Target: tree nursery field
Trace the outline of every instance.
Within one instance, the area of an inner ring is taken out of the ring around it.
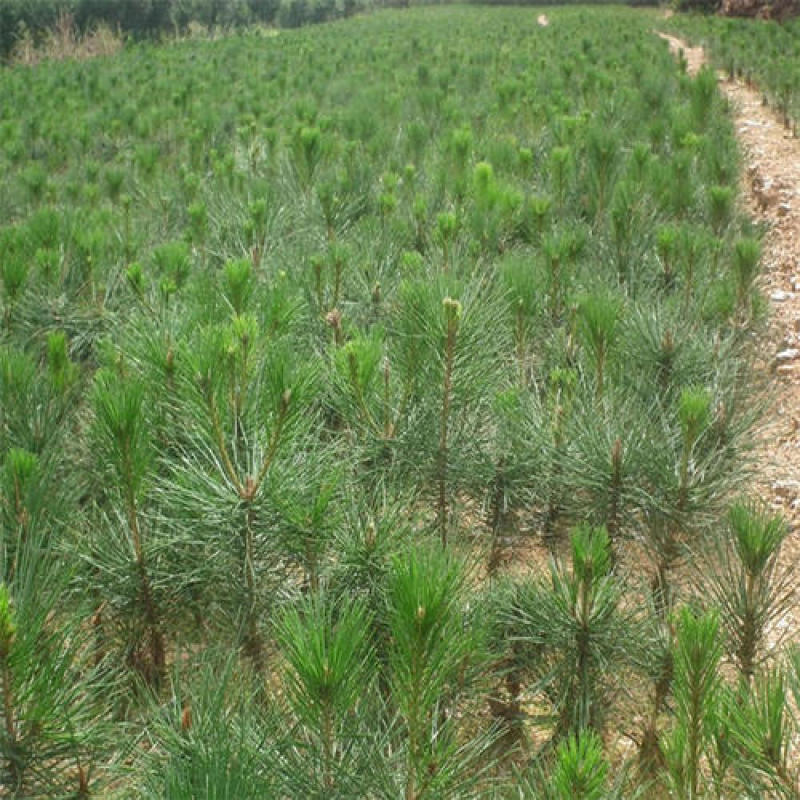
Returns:
[[[800,655],[785,634],[793,580],[779,555],[789,526],[748,492],[765,379],[755,366],[768,307],[757,286],[762,233],[738,204],[740,157],[728,107],[709,68],[692,77],[653,32],[656,14],[617,7],[494,8],[447,6],[388,11],[272,35],[254,29],[214,41],[131,44],[114,57],[2,68],[0,78],[0,793],[9,798],[213,799],[332,798],[800,798]]]

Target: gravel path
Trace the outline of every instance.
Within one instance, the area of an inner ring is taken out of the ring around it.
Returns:
[[[719,75],[719,88],[731,103],[734,122],[745,163],[740,197],[747,214],[767,227],[763,243],[760,285],[770,302],[770,321],[767,340],[764,344],[762,365],[770,388],[770,400],[756,452],[757,474],[754,491],[788,520],[791,532],[784,545],[781,559],[788,565],[800,563],[800,140],[784,127],[780,117],[763,102],[759,91],[739,81],[731,81]],[[706,62],[703,48],[689,46],[678,38],[659,32],[674,54],[685,59],[690,74],[696,73]],[[796,632],[800,617],[795,609],[794,619],[782,622]]]

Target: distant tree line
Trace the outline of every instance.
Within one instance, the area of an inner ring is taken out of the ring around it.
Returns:
[[[707,13],[719,13],[723,16],[768,19],[783,21],[800,15],[800,0],[676,0],[676,9],[680,11],[697,11]]]
[[[104,24],[130,38],[156,37],[164,33],[185,31],[192,23],[213,28],[232,28],[254,23],[274,24],[283,27],[294,27],[346,17],[373,5],[373,0],[0,0],[0,58],[8,58],[20,36],[29,35],[35,40],[54,28],[64,14],[69,15],[77,33],[82,34]]]
[[[173,32],[183,32],[192,24],[216,28],[234,28],[253,23],[259,23],[288,28],[334,20],[375,7],[404,7],[432,2],[429,0],[0,0],[0,60],[7,59],[22,36],[30,36],[35,42],[54,29],[64,15],[68,15],[76,33],[83,34],[100,25],[105,25],[127,37],[140,39]],[[476,0],[493,4],[540,5],[562,4],[571,0]],[[658,0],[628,0],[631,5],[657,4]],[[596,3],[615,2],[620,0],[592,0]]]

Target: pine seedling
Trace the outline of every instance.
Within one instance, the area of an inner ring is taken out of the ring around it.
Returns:
[[[564,308],[567,289],[568,272],[566,268],[571,260],[572,239],[568,234],[562,233],[558,235],[548,235],[544,237],[543,244],[544,257],[547,265],[549,278],[548,295],[551,318],[554,323],[559,322],[564,314]]]
[[[31,520],[35,522],[24,537],[0,522],[0,717],[0,787],[13,800],[88,796],[95,760],[104,749],[110,735],[98,700],[109,687],[100,685],[99,674],[89,663],[90,652],[80,611],[76,612],[70,587],[73,570],[66,553],[54,548],[52,522],[43,514],[35,514],[30,493],[24,502],[31,507]],[[16,464],[6,464],[20,475],[22,458],[20,454],[12,457]],[[39,467],[36,477],[40,482],[54,476]],[[8,499],[3,485],[0,506]],[[57,503],[51,490],[48,501]]]
[[[126,174],[123,170],[112,166],[107,169],[103,175],[104,188],[109,199],[115,204],[119,201],[122,190],[125,180]]]
[[[15,644],[17,627],[6,584],[0,582],[0,677],[2,681],[3,713],[5,725],[2,748],[8,760],[4,767],[8,774],[9,782],[15,791],[22,785],[22,766],[18,760],[19,743],[15,710],[15,688],[10,666],[10,658]]]
[[[7,333],[10,332],[13,318],[13,311],[28,281],[29,273],[29,265],[26,250],[25,238],[21,227],[17,226],[0,229],[0,279],[4,307],[4,325]]]
[[[766,509],[744,501],[734,503],[729,512],[726,529],[711,550],[713,561],[702,570],[701,580],[705,591],[710,593],[721,613],[721,622],[726,634],[726,650],[744,678],[749,683],[772,649],[767,646],[768,633],[789,608],[793,594],[789,570],[779,568],[778,562],[781,546],[787,534],[786,522],[779,516],[770,515]]]
[[[709,794],[717,800],[724,800],[728,795],[733,784],[732,773],[741,765],[741,755],[733,734],[735,706],[739,701],[737,690],[725,684],[721,684],[716,702],[712,726],[711,741],[706,753],[709,777],[708,782]]]
[[[474,199],[479,209],[485,212],[490,212],[497,198],[496,191],[497,187],[494,170],[491,164],[486,161],[481,161],[475,167],[473,171],[473,185]]]
[[[534,770],[532,775],[525,779],[520,788],[520,797],[535,797],[544,800],[614,800],[623,796],[621,782],[618,778],[612,786],[609,764],[604,754],[602,740],[594,731],[584,731],[579,734],[572,734],[560,742],[551,758]]]
[[[679,218],[686,218],[695,198],[695,184],[692,169],[694,161],[694,154],[688,149],[681,149],[676,152],[669,163],[668,186],[669,210],[672,215]]]
[[[790,655],[788,668],[781,665],[756,675],[746,691],[744,683],[734,697],[736,702],[730,704],[729,730],[736,752],[734,771],[739,783],[738,789],[749,792],[753,796],[765,796],[795,800],[800,794],[800,773],[796,766],[796,750],[797,722],[791,706],[797,698],[797,666],[796,651]]]
[[[638,744],[638,767],[643,777],[647,780],[651,779],[664,767],[664,759],[662,747],[662,734],[659,722],[661,716],[666,709],[671,695],[674,667],[674,627],[671,620],[665,618],[658,608],[654,607],[653,599],[649,598],[648,611],[636,655],[637,665],[650,681],[650,687],[647,712],[644,719],[641,738]]]
[[[441,244],[443,255],[443,272],[447,273],[450,269],[452,248],[459,228],[458,219],[455,213],[451,212],[442,212],[437,217],[437,221],[435,234],[437,241]]]
[[[657,230],[656,239],[656,245],[658,254],[662,267],[662,282],[665,289],[670,290],[674,284],[676,262],[678,250],[678,231],[674,226],[664,225]]]
[[[671,573],[681,554],[680,533],[680,521],[688,520],[693,509],[689,506],[695,489],[702,489],[697,474],[698,445],[712,420],[711,396],[703,387],[689,387],[682,390],[677,402],[677,414],[680,431],[680,447],[676,455],[678,461],[677,465],[662,464],[660,468],[677,469],[677,484],[666,499],[667,507],[653,507],[648,510],[647,540],[654,553],[656,564],[656,570],[652,583],[652,588],[656,611],[666,617],[673,604]],[[708,476],[707,481],[712,482],[716,476]]]
[[[645,408],[664,409],[676,403],[684,387],[700,384],[720,385],[720,390],[727,394],[732,383],[732,375],[740,374],[741,361],[732,339],[728,338],[716,342],[710,341],[710,333],[704,330],[690,329],[681,322],[680,309],[670,302],[670,308],[652,309],[642,305],[632,307],[625,317],[625,327],[620,333],[620,359],[627,366],[619,377],[641,401]]]
[[[333,531],[335,558],[328,573],[327,584],[329,593],[335,596],[350,597],[363,597],[368,608],[376,608],[382,603],[387,577],[391,573],[395,558],[405,551],[413,533],[413,521],[409,520],[408,509],[414,507],[414,495],[392,496],[382,480],[371,484],[344,502],[344,521]]]
[[[650,167],[652,163],[653,157],[651,149],[647,143],[641,141],[634,144],[628,164],[628,173],[634,187],[643,188],[646,184]]]
[[[761,254],[759,241],[749,237],[745,237],[738,240],[735,244],[733,258],[733,269],[737,294],[737,306],[746,314],[750,309],[750,295],[758,270]]]
[[[522,178],[528,178],[533,168],[534,160],[533,151],[528,147],[520,147],[518,152],[520,173]]]
[[[261,800],[265,797],[288,796],[310,796],[301,791],[292,795],[291,775],[287,775],[284,783],[285,752],[289,735],[289,720],[264,703],[261,690],[235,669],[236,661],[230,654],[207,651],[188,662],[181,673],[176,667],[170,681],[170,696],[168,702],[153,696],[147,712],[147,739],[151,746],[135,750],[134,771],[125,775],[134,785],[137,796],[149,800],[194,800],[199,797],[220,800]]]
[[[322,180],[317,183],[316,192],[325,225],[326,239],[329,244],[336,240],[336,232],[337,212],[340,205],[341,201],[336,191],[336,183],[332,180]]]
[[[331,399],[333,408],[339,419],[356,437],[360,448],[359,459],[361,467],[367,470],[385,471],[394,463],[396,446],[406,433],[404,426],[408,421],[405,413],[409,397],[402,398],[402,387],[398,385],[398,372],[387,354],[388,341],[385,332],[376,326],[369,335],[356,334],[345,344],[335,351],[331,384]]]
[[[413,244],[415,253],[421,254],[427,252],[429,239],[428,230],[429,221],[428,218],[428,205],[425,197],[421,194],[416,194],[413,199],[411,206],[411,214],[413,219],[414,235]]]
[[[595,126],[587,131],[586,137],[588,180],[590,191],[590,198],[591,212],[595,221],[599,220],[605,212],[611,195],[616,176],[619,157],[619,134],[615,131],[605,127]]]
[[[209,225],[208,220],[208,210],[206,204],[198,201],[190,204],[187,209],[187,213],[189,220],[189,235],[191,240],[194,245],[204,251],[207,238]]]
[[[504,323],[498,296],[480,286],[455,284],[442,278],[434,284],[415,283],[404,286],[398,346],[395,361],[401,391],[399,427],[403,426],[404,436],[398,442],[396,469],[408,470],[432,496],[437,528],[443,545],[447,542],[451,517],[450,497],[459,489],[485,492],[487,423],[490,410],[487,400],[501,384],[501,366],[507,352],[508,328]]]
[[[678,614],[674,664],[673,695],[675,711],[675,728],[664,740],[664,754],[669,785],[678,797],[693,800],[704,795],[704,772],[707,751],[711,745],[721,678],[719,666],[723,650],[721,642],[718,617],[711,612],[699,616],[686,606]]]
[[[568,440],[568,426],[574,406],[577,382],[577,374],[573,369],[557,369],[552,370],[549,379],[547,404],[550,415],[550,435],[548,443],[548,450],[551,455],[548,461],[548,472],[545,529],[545,536],[549,545],[553,545],[556,523],[563,509],[564,488],[562,478],[563,460]]]
[[[549,174],[556,205],[556,209],[559,213],[563,211],[567,193],[572,175],[572,154],[569,147],[561,146],[553,149],[549,158]]]
[[[251,232],[249,242],[251,249],[251,260],[254,268],[259,269],[267,244],[267,238],[271,217],[272,207],[268,199],[262,197],[255,200],[249,205],[247,225]]]
[[[734,207],[734,192],[733,187],[727,186],[711,186],[708,193],[709,215],[712,229],[717,236],[721,236],[729,225],[731,221]]]
[[[252,272],[252,260],[246,258],[226,262],[223,273],[223,289],[225,298],[230,305],[235,315],[242,315],[248,306],[254,290],[254,282]]]
[[[448,147],[452,167],[457,174],[462,174],[466,170],[473,147],[473,136],[472,131],[467,125],[452,131],[449,138]]]
[[[4,574],[6,581],[11,581],[16,573],[19,561],[25,554],[28,540],[34,526],[40,526],[47,509],[46,500],[46,486],[43,482],[39,456],[22,448],[12,447],[6,451],[4,460],[0,485],[0,499],[2,503],[3,541],[4,553],[6,560]]]
[[[122,379],[117,375],[101,370],[95,377],[93,394],[94,416],[93,434],[96,454],[105,466],[106,478],[105,492],[110,495],[118,494],[121,504],[121,511],[117,525],[123,522],[130,540],[131,574],[129,578],[135,588],[131,620],[122,626],[129,624],[133,640],[126,643],[146,680],[156,686],[163,676],[166,665],[166,649],[164,625],[151,574],[147,525],[143,517],[142,506],[148,482],[152,477],[154,452],[145,415],[145,398],[143,384],[132,379]],[[97,558],[102,559],[104,554],[98,551]]]
[[[520,210],[519,236],[525,243],[540,243],[545,235],[551,231],[552,225],[553,200],[549,195],[541,194],[524,197],[522,206]]]
[[[490,764],[486,751],[489,741],[479,735],[466,747],[457,739],[459,708],[485,664],[477,631],[466,626],[462,608],[465,574],[463,566],[446,550],[429,546],[410,549],[397,559],[387,585],[386,596],[389,639],[388,670],[391,699],[401,720],[402,750],[405,762],[400,769],[403,796],[409,800],[439,797],[454,798],[468,796],[480,769],[478,764]]]
[[[307,188],[311,186],[315,171],[320,161],[322,154],[323,138],[321,130],[317,127],[313,126],[298,125],[295,131],[292,144],[294,162],[295,168],[302,182]]]
[[[636,210],[637,189],[625,181],[620,181],[614,188],[609,212],[611,232],[614,246],[618,278],[621,283],[627,282],[630,286],[632,276],[630,267],[632,247],[635,232],[637,227]]]
[[[12,348],[0,348],[0,452],[12,447],[19,447],[40,456],[46,453],[55,452],[65,432],[65,423],[71,410],[72,393],[59,390],[49,375],[43,375],[32,358],[25,353]]]
[[[567,489],[564,493],[563,504],[565,512],[575,521],[584,521],[607,528],[612,547],[612,556],[616,557],[622,540],[637,528],[643,468],[651,460],[653,447],[650,418],[645,417],[636,399],[618,390],[607,396],[607,402],[599,405],[594,396],[578,395],[573,406],[566,436],[569,446],[564,448],[561,460],[563,466],[562,481]]]
[[[344,245],[334,244],[329,247],[327,257],[329,267],[333,277],[332,284],[332,293],[330,301],[333,309],[338,309],[342,290],[342,283],[345,272],[349,262],[350,256],[348,249]]]
[[[576,528],[571,535],[571,570],[552,561],[549,581],[527,596],[528,602],[513,611],[512,623],[520,630],[519,639],[523,644],[536,646],[541,654],[539,663],[532,666],[539,679],[536,687],[552,702],[555,723],[554,737],[559,738],[571,732],[579,733],[586,728],[601,732],[613,674],[619,675],[628,658],[626,642],[632,634],[632,622],[621,609],[621,587],[613,574],[609,538],[604,528]]]
[[[90,692],[96,677],[83,661],[73,627],[57,632],[53,618],[46,621],[45,616],[56,612],[55,605],[47,609],[41,599],[34,604],[23,596],[38,589],[23,582],[30,574],[16,577],[17,591],[12,594],[5,583],[0,583],[0,693],[2,697],[3,728],[0,732],[0,787],[4,787],[12,800],[61,797],[88,797],[93,753],[101,742],[97,737],[102,724],[99,720],[100,710]]]
[[[585,296],[578,304],[578,329],[584,346],[594,360],[596,383],[596,395],[599,400],[603,395],[605,374],[607,361],[615,341],[615,336],[621,311],[621,304],[617,298],[609,295],[594,294]]]
[[[154,249],[152,258],[156,269],[161,278],[159,286],[162,297],[165,303],[169,302],[170,297],[182,288],[188,278],[191,268],[190,253],[188,245],[181,241],[163,243]]]
[[[382,227],[385,233],[387,222],[394,212],[396,211],[398,203],[397,197],[392,191],[385,191],[380,194],[378,201]]]
[[[235,618],[242,646],[258,670],[264,670],[263,640],[259,626],[263,601],[262,583],[276,576],[278,538],[265,536],[278,519],[269,497],[273,490],[280,496],[274,473],[278,461],[292,453],[299,455],[314,447],[313,418],[309,408],[310,369],[298,367],[293,355],[281,340],[263,337],[257,321],[248,313],[235,317],[225,329],[204,330],[180,360],[185,367],[180,376],[188,413],[183,416],[181,459],[165,487],[180,527],[203,533],[200,542],[217,554],[218,569],[213,563],[198,567],[203,580],[218,581],[220,570],[226,563],[238,579],[227,582],[218,597],[221,607]],[[307,466],[301,459],[292,466],[302,472]],[[294,482],[290,469],[279,473]]]
[[[711,397],[707,390],[701,387],[690,387],[682,390],[678,403],[678,415],[682,436],[682,447],[680,461],[678,506],[684,509],[687,503],[690,484],[690,461],[699,439],[710,423],[712,414]]]
[[[501,263],[500,272],[504,284],[513,321],[514,350],[519,372],[519,385],[521,389],[528,385],[532,368],[533,353],[530,348],[536,342],[544,311],[543,300],[546,293],[542,284],[541,271],[531,259],[511,254]]]
[[[688,309],[694,294],[695,288],[697,268],[700,262],[703,242],[702,234],[686,224],[680,227],[679,242],[680,264],[684,282],[684,295],[683,299],[684,309]]]
[[[365,606],[359,600],[335,602],[324,594],[310,597],[284,613],[278,623],[278,643],[287,661],[285,685],[286,698],[297,728],[294,735],[297,767],[304,772],[309,789],[306,796],[320,796],[324,793],[344,797],[349,791],[363,790],[369,774],[358,774],[365,766],[362,760],[366,742],[355,744],[354,739],[364,737],[365,731],[357,731],[359,717],[366,705],[377,674],[369,639],[372,622]]]
[[[125,276],[128,284],[138,299],[144,300],[145,278],[143,268],[140,262],[133,262],[125,269]]]
[[[65,332],[57,331],[47,335],[47,360],[50,377],[57,392],[65,393],[74,385],[78,375],[78,368],[69,357],[67,338]]]
[[[447,494],[449,430],[453,383],[453,375],[458,337],[458,330],[462,313],[462,305],[456,300],[448,297],[443,300],[445,325],[444,368],[442,392],[442,405],[439,432],[439,447],[437,457],[437,515],[442,547],[446,546],[447,541],[448,511]]]
[[[26,260],[21,254],[16,256],[12,254],[4,259],[0,272],[7,315],[6,327],[8,328],[10,323],[9,310],[18,299],[28,279],[29,268]]]
[[[487,569],[489,576],[494,576],[499,568],[502,556],[502,534],[507,527],[512,510],[522,505],[531,474],[537,474],[535,457],[532,452],[535,448],[527,425],[529,421],[524,409],[520,391],[508,390],[497,395],[494,404],[497,432],[494,443],[494,474],[487,489],[486,521],[491,537]]]
[[[266,490],[272,507],[282,551],[302,567],[305,583],[313,594],[320,591],[321,578],[336,529],[341,523],[338,507],[340,486],[346,473],[347,460],[344,453],[318,448],[313,452],[289,456],[270,470]]]
[[[499,726],[499,745],[503,747],[502,758],[513,757],[520,745],[524,744],[525,730],[525,714],[523,710],[523,687],[538,656],[536,646],[528,646],[519,639],[525,628],[519,626],[520,616],[515,611],[526,606],[524,597],[527,592],[536,591],[531,581],[514,581],[510,578],[500,577],[489,585],[476,600],[486,621],[487,641],[495,683],[488,698],[489,710]]]
[[[690,84],[690,103],[693,126],[696,132],[701,133],[707,129],[711,113],[714,107],[714,100],[717,90],[717,79],[715,71],[707,66],[703,66]]]

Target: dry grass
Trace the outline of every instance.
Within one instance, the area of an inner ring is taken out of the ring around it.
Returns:
[[[72,14],[62,13],[53,29],[47,33],[41,41],[35,40],[31,33],[27,32],[20,38],[11,55],[11,63],[32,66],[44,61],[83,60],[100,56],[112,55],[120,51],[124,45],[123,39],[119,33],[114,31],[108,25],[100,25],[94,29],[83,34],[78,33]]]

